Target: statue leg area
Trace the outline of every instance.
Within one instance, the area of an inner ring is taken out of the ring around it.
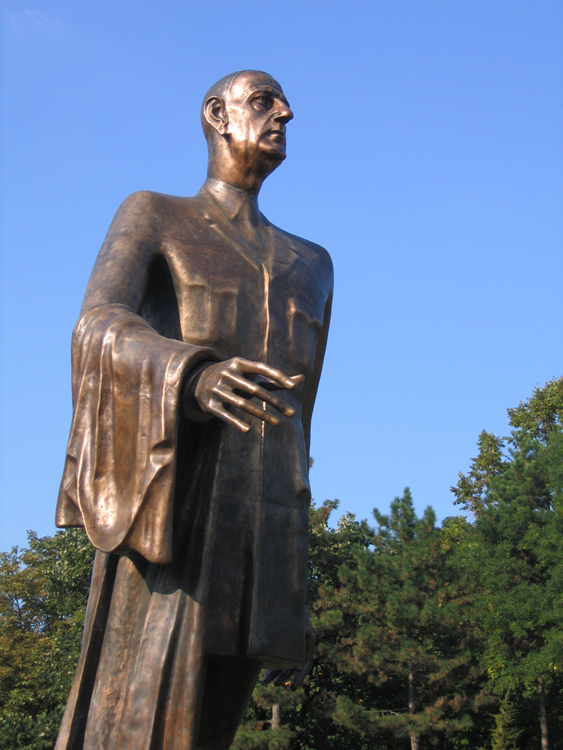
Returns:
[[[259,662],[242,657],[234,658],[207,657],[205,684],[200,716],[197,750],[228,750],[242,721],[262,666]]]
[[[82,648],[75,676],[64,714],[55,750],[79,750],[83,747],[86,724],[105,630],[118,563],[118,557],[97,551],[93,569],[90,593],[82,642]]]
[[[81,659],[57,743],[56,750],[196,750],[197,724],[203,689],[205,660],[203,648],[204,622],[202,606],[186,589],[173,566],[152,565],[134,552],[120,557],[98,553],[90,604]]]

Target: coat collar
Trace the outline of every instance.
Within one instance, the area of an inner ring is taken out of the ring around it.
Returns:
[[[264,219],[259,210],[257,196],[213,178],[208,178],[202,187],[202,191],[210,195],[228,217],[229,219],[233,220],[237,219],[250,221],[255,226],[259,224],[264,224]]]

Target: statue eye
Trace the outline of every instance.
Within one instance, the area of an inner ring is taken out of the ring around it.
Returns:
[[[273,104],[273,96],[268,93],[262,93],[264,94],[259,94],[254,98],[253,103],[260,109],[266,109],[264,110],[270,109]]]

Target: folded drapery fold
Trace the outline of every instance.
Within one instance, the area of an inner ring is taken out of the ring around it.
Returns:
[[[223,358],[213,348],[197,346],[161,336],[142,318],[122,304],[107,304],[87,311],[74,327],[72,347],[72,382],[74,413],[57,505],[56,524],[61,527],[84,526],[91,543],[101,551],[110,553],[134,550],[151,562],[162,564],[172,560],[172,524],[178,411],[181,407],[182,385],[187,375],[202,361],[217,361]]]

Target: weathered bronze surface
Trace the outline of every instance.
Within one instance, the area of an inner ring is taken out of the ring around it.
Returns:
[[[285,159],[286,125],[293,116],[279,83],[263,72],[246,71],[222,78],[205,96],[201,118],[209,149],[208,178],[198,194],[190,199],[140,191],[126,199],[116,214],[92,272],[72,344],[74,414],[56,515],[57,526],[83,525],[97,550],[81,656],[56,746],[56,750],[216,750],[230,747],[261,667],[271,668],[268,678],[281,684],[292,674],[295,688],[311,666],[314,640],[305,608],[307,577],[308,468],[310,424],[326,344],[332,294],[332,264],[325,249],[276,228],[259,212],[257,198],[262,182]]]

